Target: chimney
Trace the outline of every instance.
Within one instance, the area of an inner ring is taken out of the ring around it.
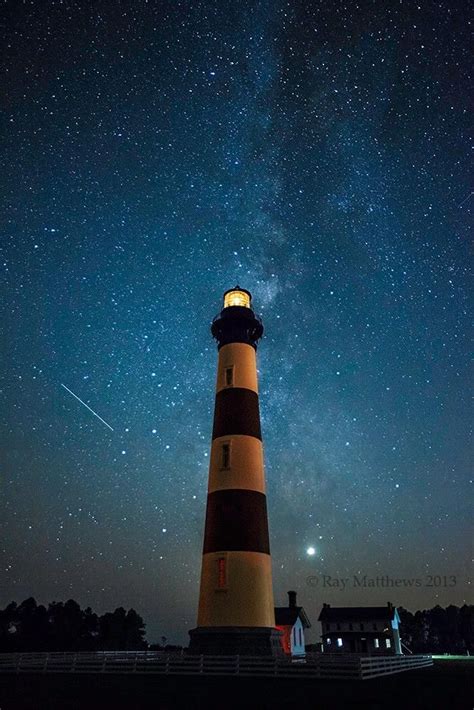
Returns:
[[[330,604],[326,603],[323,603],[323,608],[330,608]]]
[[[387,602],[387,605],[390,611],[394,610],[393,609],[393,606],[391,602]]]
[[[289,604],[289,608],[295,608],[296,606],[296,591],[288,591]]]

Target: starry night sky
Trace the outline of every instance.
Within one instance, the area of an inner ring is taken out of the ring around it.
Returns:
[[[464,2],[194,2],[37,2],[2,4],[1,231],[3,275],[2,463],[0,509],[1,605],[33,595],[40,603],[71,598],[99,612],[132,605],[147,621],[149,638],[184,642],[196,619],[217,353],[208,328],[225,290],[238,283],[251,291],[267,332],[258,350],[275,601],[285,605],[287,589],[295,588],[313,623],[324,601],[334,605],[395,604],[415,609],[469,601],[470,533],[468,321],[468,229],[473,197],[468,164],[468,48]],[[342,591],[308,585],[309,575],[351,576],[358,573],[396,578],[457,575],[453,588],[354,589]],[[109,424],[113,432],[61,386],[67,386]]]

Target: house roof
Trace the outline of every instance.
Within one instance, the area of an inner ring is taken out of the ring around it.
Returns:
[[[324,605],[318,620],[326,622],[376,620],[393,621],[396,617],[397,611],[395,607],[389,605],[381,607],[331,607],[328,605]]]
[[[275,607],[275,622],[277,626],[293,626],[299,616],[304,628],[310,628],[311,624],[303,608],[299,606],[293,607]]]

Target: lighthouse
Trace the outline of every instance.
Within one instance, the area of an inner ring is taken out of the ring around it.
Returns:
[[[253,311],[250,292],[237,286],[224,294],[223,308],[213,321],[211,331],[218,345],[218,364],[202,563],[197,628],[190,631],[190,650],[197,653],[214,654],[276,655],[281,651],[280,631],[276,630],[275,623],[261,427],[260,423],[256,355],[257,343],[263,334],[263,324]]]

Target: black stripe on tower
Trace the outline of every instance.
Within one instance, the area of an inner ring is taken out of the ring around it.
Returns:
[[[208,495],[206,517],[203,554],[221,551],[250,551],[270,554],[266,501],[266,497],[262,492],[240,489],[226,489],[213,492]]]
[[[261,434],[258,393],[245,388],[235,388],[231,387],[219,391],[216,395],[212,438],[215,439],[222,436],[239,435],[245,435],[252,436],[261,440]]]

